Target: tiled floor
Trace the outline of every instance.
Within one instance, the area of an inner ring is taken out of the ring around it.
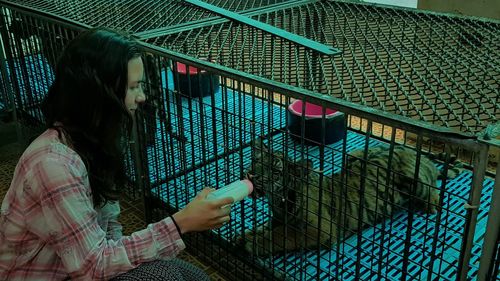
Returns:
[[[12,178],[13,173],[19,157],[22,153],[20,145],[13,143],[1,146],[0,147],[0,202],[3,201],[4,196],[8,189]],[[132,202],[127,200],[123,200],[122,204],[122,212],[120,220],[124,228],[124,234],[129,234],[144,227],[145,223],[140,208],[141,202]],[[178,256],[180,258],[198,266],[210,275],[211,280],[216,280],[223,281],[228,279],[223,277],[212,267],[201,262],[187,251],[185,251]]]

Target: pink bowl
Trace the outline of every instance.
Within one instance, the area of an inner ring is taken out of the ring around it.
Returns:
[[[321,106],[309,103],[306,102],[305,109],[305,115],[306,119],[311,118],[322,118],[323,114],[323,109]],[[296,100],[290,104],[288,108],[291,113],[298,116],[302,116],[303,114],[303,101],[301,100]],[[336,110],[327,108],[325,114],[325,118],[331,118],[335,116],[340,114],[340,112]]]
[[[309,103],[305,103],[301,100],[295,100],[288,108],[287,116],[288,122],[288,130],[293,140],[301,141],[302,132],[304,132],[304,142],[312,145],[331,144],[343,139],[346,133],[345,122],[345,117],[342,112],[332,109],[325,109],[321,106]],[[324,120],[323,119],[323,111],[325,111]],[[302,122],[303,118],[305,122]]]
[[[187,66],[184,64],[180,62],[177,62],[177,72],[181,74],[187,74],[187,69],[186,71]],[[189,74],[192,75],[193,75],[198,73],[198,68],[197,68],[193,66],[189,66]],[[202,73],[207,72],[204,70],[199,71]]]

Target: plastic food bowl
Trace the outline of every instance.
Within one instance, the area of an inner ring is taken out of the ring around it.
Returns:
[[[324,130],[323,129],[323,109],[321,106],[305,102],[305,114],[303,110],[303,100],[297,100],[290,104],[287,111],[288,125],[288,129],[293,139],[300,141],[302,132],[301,128],[302,122],[302,116],[305,115],[304,128],[304,142],[308,144],[319,145],[323,143],[323,133],[324,135],[324,144],[331,144],[344,138],[346,132],[345,125],[345,116],[342,112],[331,109],[326,109],[325,117]]]
[[[209,73],[205,70],[199,70],[198,68],[191,66],[187,67],[184,63],[176,62],[176,69],[173,70],[174,74],[174,79],[178,76],[179,91],[184,95],[188,97],[202,97],[209,96],[214,93],[218,92],[220,86],[219,81],[219,77],[215,75]]]

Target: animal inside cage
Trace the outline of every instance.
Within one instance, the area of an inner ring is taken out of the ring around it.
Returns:
[[[205,186],[221,187],[243,178],[251,178],[255,187],[254,195],[233,206],[231,222],[220,229],[205,234],[202,240],[188,240],[201,256],[218,263],[220,269],[236,280],[258,278],[235,270],[243,262],[263,272],[259,278],[293,280],[461,280],[483,278],[484,267],[493,272],[498,263],[484,261],[498,218],[489,210],[499,183],[494,181],[494,161],[486,174],[489,143],[477,138],[478,133],[498,119],[498,49],[499,25],[495,22],[332,1],[211,1],[216,5],[338,49],[343,54],[325,55],[285,38],[180,1],[167,5],[160,1],[93,2],[92,10],[84,3],[62,1],[43,6],[44,1],[25,1],[13,4],[2,0],[2,22],[14,18],[21,31],[12,26],[2,31],[8,43],[8,63],[18,101],[36,96],[31,92],[41,92],[32,83],[51,83],[49,70],[60,47],[87,26],[103,25],[131,30],[143,41],[148,53],[144,58],[149,102],[139,116],[139,148],[128,166],[134,183],[143,187],[147,196],[149,219],[160,219],[164,215],[160,210],[172,211],[183,207]],[[32,76],[29,66],[19,67],[25,72],[15,72],[17,60],[36,61]],[[300,114],[293,129],[290,118],[290,106],[301,103],[294,111]],[[342,112],[341,122],[331,127],[327,116]],[[339,130],[341,136],[332,143],[327,141],[329,130]],[[103,8],[119,11],[122,16],[108,17],[101,14]],[[315,116],[307,115],[306,104],[316,105]],[[22,110],[37,102],[17,103]],[[208,94],[193,94],[202,87]],[[29,8],[39,8],[43,13],[39,15]],[[310,136],[311,120],[317,122]],[[25,95],[20,84],[32,91]],[[63,17],[80,23],[62,21]],[[36,50],[34,58],[28,50]],[[183,78],[187,86],[180,86]]]

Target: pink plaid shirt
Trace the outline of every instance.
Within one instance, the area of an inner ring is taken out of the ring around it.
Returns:
[[[173,257],[185,246],[171,218],[166,218],[126,237],[121,237],[121,227],[117,220],[120,211],[118,203],[110,203],[99,209],[94,208],[86,169],[80,157],[71,149],[59,141],[56,130],[49,129],[34,141],[27,149],[21,157],[15,171],[13,180],[1,206],[0,225],[0,280],[62,280],[69,277],[73,280],[105,280],[130,270],[142,263],[157,259]]]

